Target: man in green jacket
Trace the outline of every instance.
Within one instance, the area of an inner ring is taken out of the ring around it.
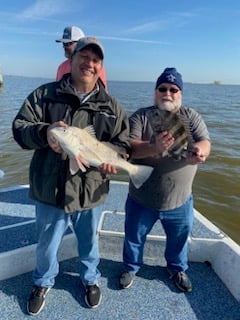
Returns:
[[[80,278],[86,290],[85,299],[87,305],[91,308],[97,307],[101,301],[101,292],[97,282],[100,277],[98,266],[100,260],[97,235],[97,229],[101,215],[101,207],[109,190],[109,174],[116,173],[116,168],[109,164],[104,164],[99,168],[89,167],[86,172],[78,171],[75,175],[71,175],[69,168],[69,159],[52,140],[50,129],[57,126],[73,126],[84,128],[89,125],[93,125],[98,141],[108,141],[123,148],[127,151],[129,146],[127,141],[129,133],[128,120],[126,114],[116,99],[107,94],[98,78],[103,67],[104,49],[97,39],[90,37],[84,37],[79,40],[72,57],[72,64],[71,75],[65,75],[61,81],[44,84],[35,90],[27,97],[13,122],[13,135],[18,144],[25,149],[33,149],[34,152],[30,167],[30,197],[37,200],[36,213],[36,224],[39,238],[36,253],[36,267],[33,273],[34,287],[27,304],[28,314],[37,315],[45,305],[45,298],[50,289],[54,286],[56,276],[59,270],[59,264],[57,258],[57,251],[70,222],[74,229],[79,244],[78,248],[80,261]]]

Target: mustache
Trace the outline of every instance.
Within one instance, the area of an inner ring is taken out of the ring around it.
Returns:
[[[173,102],[174,100],[170,97],[162,97],[161,101],[162,99],[162,101]]]

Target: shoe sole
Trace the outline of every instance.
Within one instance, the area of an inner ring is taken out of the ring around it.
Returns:
[[[192,290],[192,288],[189,288],[189,289],[181,287],[178,283],[174,282],[177,288],[183,292],[191,292]]]
[[[102,298],[102,294],[100,294],[100,296],[98,304],[94,305],[93,306],[88,303],[87,296],[85,296],[85,302],[88,307],[92,309],[96,308],[101,304]]]
[[[135,278],[133,278],[128,285],[122,285],[120,282],[120,288],[124,289],[128,289],[129,288],[133,285],[134,279]]]
[[[189,289],[181,287],[178,283],[174,281],[174,283],[178,289],[182,291],[183,292],[191,292],[192,290],[192,288],[189,288]],[[170,277],[170,279],[175,275],[171,272],[172,271],[167,268],[167,272],[169,273]]]
[[[50,287],[49,287],[45,294],[44,300],[39,310],[35,313],[34,313],[30,311],[29,312],[28,305],[27,303],[27,311],[29,315],[34,316],[38,315],[42,310],[44,308],[45,304],[45,299],[47,295],[51,289]]]
[[[29,315],[34,316],[38,315],[42,310],[43,309],[45,305],[45,300],[42,305],[38,311],[39,312],[34,313],[29,311],[28,307],[27,306],[27,311]]]

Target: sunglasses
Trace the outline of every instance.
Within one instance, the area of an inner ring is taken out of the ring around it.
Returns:
[[[163,87],[159,87],[157,90],[162,93],[164,93],[168,91],[171,93],[176,93],[181,90],[171,87],[172,88]]]
[[[71,42],[63,43],[64,48],[65,47],[68,47],[72,45],[72,44],[76,42],[75,41]]]

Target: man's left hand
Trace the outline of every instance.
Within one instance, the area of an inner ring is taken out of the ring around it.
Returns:
[[[204,163],[205,162],[207,157],[203,154],[201,149],[197,146],[194,146],[191,151],[188,152],[187,159],[186,158],[187,163],[192,165]]]

